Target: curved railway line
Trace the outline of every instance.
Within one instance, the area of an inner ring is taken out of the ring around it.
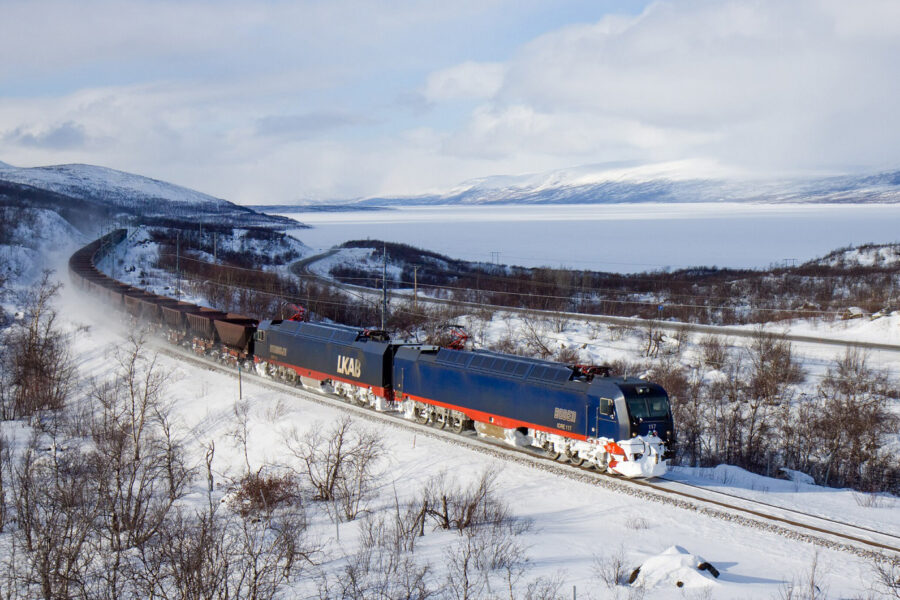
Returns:
[[[298,396],[306,400],[348,411],[369,420],[405,429],[508,461],[512,461],[565,477],[656,502],[660,502],[791,538],[851,553],[874,560],[896,560],[900,555],[900,535],[886,532],[730,494],[716,490],[663,478],[651,480],[631,480],[552,460],[538,451],[519,448],[476,436],[473,432],[458,434],[405,419],[398,412],[378,412],[373,409],[352,404],[334,396],[254,374],[249,375],[257,384]],[[158,349],[183,361],[238,377],[239,373],[233,368],[160,341]],[[70,270],[76,273],[81,269],[95,269],[94,257],[104,246],[97,241],[79,251],[82,259],[76,260],[77,252],[70,264]],[[116,281],[122,295],[147,293]],[[78,286],[97,297],[98,286]],[[84,260],[84,252],[91,247],[90,260]]]

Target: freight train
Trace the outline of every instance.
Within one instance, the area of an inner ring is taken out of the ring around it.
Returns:
[[[629,477],[653,477],[665,474],[676,432],[667,395],[661,386],[638,378],[612,377],[605,368],[565,364],[481,350],[467,350],[392,341],[385,331],[290,319],[262,321],[152,294],[122,283],[101,272],[95,263],[125,238],[125,230],[117,230],[76,251],[69,261],[70,277],[76,286],[106,301],[176,343],[186,344],[205,356],[255,369],[258,374],[340,397],[349,402],[384,412],[394,411],[411,420],[460,433],[473,428],[479,435],[499,438],[513,445],[539,448],[553,458]]]

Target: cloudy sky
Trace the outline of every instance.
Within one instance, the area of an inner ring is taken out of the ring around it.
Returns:
[[[666,0],[469,0],[149,1],[93,0],[70,1],[0,0],[0,160],[21,167],[76,162],[102,165],[163,179],[242,203],[287,203],[300,200],[420,193],[445,189],[468,178],[544,171],[580,165],[690,164],[698,176],[810,174],[870,171],[900,167],[900,3],[896,0]]]

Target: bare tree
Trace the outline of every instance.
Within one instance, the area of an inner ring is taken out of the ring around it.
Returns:
[[[322,501],[332,501],[337,503],[345,520],[354,520],[373,490],[379,464],[383,456],[383,442],[375,431],[355,428],[352,419],[347,415],[338,421],[329,429],[323,432],[321,427],[315,426],[302,437],[296,430],[287,441],[288,449],[302,461],[306,474],[315,491],[314,499]]]
[[[75,369],[70,356],[68,338],[57,325],[57,312],[52,305],[61,285],[52,281],[50,271],[44,273],[42,278],[26,295],[23,312],[24,318],[16,323],[4,336],[3,345],[17,350],[4,353],[5,363],[0,370],[5,381],[1,382],[6,391],[0,398],[4,400],[0,410],[0,416],[5,419],[25,417],[41,411],[59,409],[64,405],[73,388],[75,377]]]
[[[896,395],[885,374],[869,368],[865,354],[850,349],[826,374],[819,386],[819,408],[814,419],[818,436],[817,446],[822,452],[821,481],[825,484],[847,485],[865,488],[883,479],[881,469],[877,468],[882,443],[886,435],[896,432],[899,421],[889,408],[891,400]]]
[[[98,409],[92,429],[94,448],[92,461],[98,480],[106,540],[113,551],[120,551],[143,543],[155,534],[175,501],[182,497],[190,476],[177,442],[173,437],[167,414],[167,407],[163,402],[165,375],[160,371],[155,358],[146,356],[143,339],[133,336],[119,354],[119,373],[114,381],[95,389],[94,396]]]
[[[16,471],[16,516],[22,547],[26,550],[27,569],[22,575],[22,583],[46,600],[75,597],[85,589],[91,555],[87,548],[93,529],[94,521],[100,513],[100,504],[89,474],[85,467],[88,463],[77,449],[65,449],[52,440],[48,451],[35,434]]]
[[[550,347],[551,343],[546,328],[546,323],[528,315],[522,315],[521,335],[524,343],[527,349],[533,354],[543,358],[547,358],[555,354]]]
[[[656,357],[659,353],[661,345],[664,339],[664,335],[661,329],[651,320],[647,322],[644,328],[643,356],[649,358]]]

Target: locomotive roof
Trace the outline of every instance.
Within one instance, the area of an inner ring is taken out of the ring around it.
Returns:
[[[555,384],[562,384],[568,381],[585,381],[575,375],[575,371],[571,365],[535,358],[507,354],[486,350],[457,350],[446,348],[440,348],[435,355],[434,362],[464,369],[491,373],[514,378],[523,378]],[[638,384],[647,382],[619,377],[603,377],[603,380],[613,384],[626,383]]]
[[[287,320],[272,320],[260,324],[260,329],[264,330],[272,326],[285,333],[314,338],[326,341],[349,343],[356,341],[368,330],[366,328],[349,326],[341,324],[325,323],[315,323]]]

